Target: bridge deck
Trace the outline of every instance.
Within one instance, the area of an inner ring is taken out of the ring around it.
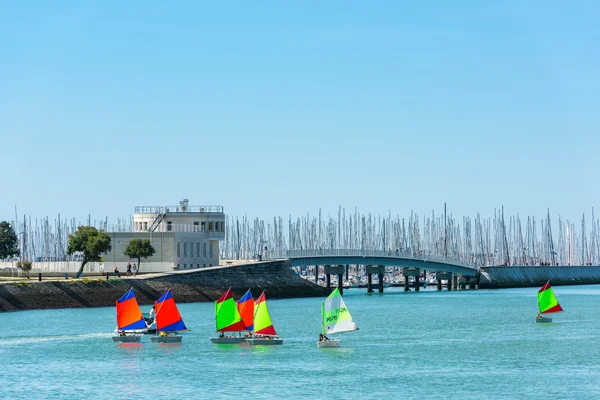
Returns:
[[[418,268],[435,271],[441,271],[450,272],[466,276],[476,276],[478,268],[463,261],[437,256],[416,255],[398,252],[390,252],[373,250],[339,249],[331,249],[327,250],[293,250],[287,251],[287,257],[291,260],[292,266],[327,265],[352,264],[353,265],[377,265]]]

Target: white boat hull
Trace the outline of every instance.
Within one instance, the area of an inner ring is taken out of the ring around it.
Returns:
[[[336,348],[340,347],[340,340],[330,340],[326,341],[319,341],[317,342],[317,346],[320,348]]]
[[[282,345],[284,340],[277,337],[274,338],[269,338],[271,339],[263,338],[250,338],[245,341],[250,345]]]
[[[247,338],[242,336],[235,336],[233,337],[212,337],[211,336],[210,341],[215,344],[237,344],[245,342]]]
[[[536,319],[536,323],[550,323],[554,320],[550,317],[546,317],[545,316],[538,318],[537,316]]]
[[[138,329],[129,331],[129,330],[126,332],[130,332],[136,334],[155,334],[156,332],[156,322],[151,323],[147,328],[142,329]],[[116,329],[115,328],[114,333],[118,333],[119,331],[120,330]]]
[[[154,343],[181,343],[182,341],[182,336],[180,335],[175,335],[163,336],[157,335],[159,336],[152,336],[150,340]]]
[[[131,343],[140,342],[141,336],[137,335],[129,335],[125,336],[112,336],[113,342],[120,343]]]

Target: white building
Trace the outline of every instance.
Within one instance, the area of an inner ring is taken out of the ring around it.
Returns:
[[[176,206],[139,206],[134,209],[134,232],[107,232],[112,238],[112,250],[104,255],[104,267],[107,272],[114,270],[115,265],[119,267],[120,272],[124,273],[126,264],[131,261],[123,252],[130,241],[135,238],[150,239],[156,252],[152,257],[142,260],[141,272],[154,272],[207,267],[219,265],[219,242],[225,238],[225,216],[222,206],[205,206],[191,205],[186,198]]]

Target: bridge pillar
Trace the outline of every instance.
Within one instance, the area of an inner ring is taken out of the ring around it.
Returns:
[[[331,288],[331,275],[328,273],[326,273],[326,287],[329,291]]]
[[[349,278],[349,265],[347,264],[346,263],[345,268],[346,279],[348,282]]]
[[[442,290],[442,286],[441,279],[437,279],[437,290],[440,291]]]
[[[379,293],[383,293],[384,292],[383,281],[384,275],[383,273],[379,273],[378,276],[379,281],[378,284],[378,289]]]
[[[417,293],[420,289],[420,284],[419,279],[420,281],[420,277],[421,276],[417,275],[414,277],[415,281],[414,282],[415,286],[415,291],[417,291]]]
[[[457,290],[457,288],[458,276],[455,274],[453,274],[452,283],[453,289],[456,290]]]
[[[409,286],[408,276],[404,276],[404,291],[410,291]]]
[[[342,293],[343,295],[343,274],[338,274],[338,289],[341,295]]]
[[[319,266],[317,265],[315,265],[315,284],[318,284],[319,272]]]
[[[370,273],[367,274],[368,279],[367,286],[367,292],[369,293],[373,293],[372,286],[372,274]]]

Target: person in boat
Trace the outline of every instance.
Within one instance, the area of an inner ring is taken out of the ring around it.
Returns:
[[[536,318],[539,319],[544,318],[541,316],[542,315],[538,313]]]
[[[126,336],[126,333],[124,331],[120,331],[119,334],[121,336]]]
[[[220,332],[219,336],[220,338],[224,338],[225,336],[223,332]]]
[[[331,340],[328,337],[321,333],[320,335],[319,333],[319,341],[321,342],[325,342]]]
[[[152,307],[149,313],[149,318],[150,324],[153,323],[156,316],[155,310],[155,306],[152,306]]]

